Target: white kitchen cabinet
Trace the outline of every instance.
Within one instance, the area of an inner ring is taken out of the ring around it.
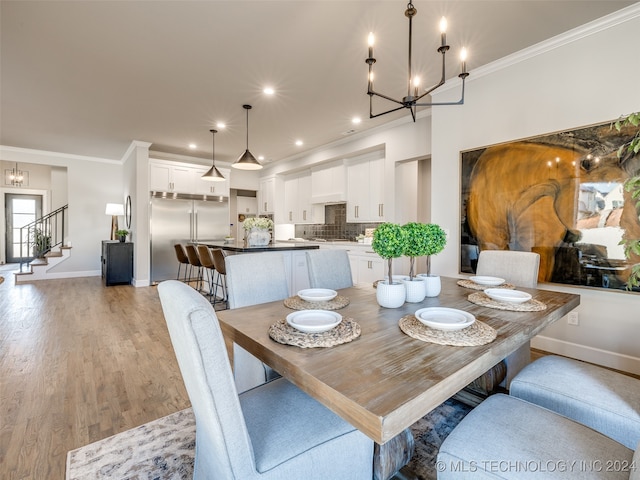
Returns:
[[[262,255],[282,255],[284,261],[288,287],[290,296],[295,296],[299,290],[310,288],[309,283],[307,263],[305,250],[289,250],[291,251],[273,252],[266,252]]]
[[[178,164],[173,164],[169,162],[150,161],[149,168],[149,178],[150,190],[154,191],[184,193],[194,193],[194,182],[195,170],[191,167]]]
[[[361,283],[372,284],[376,281],[384,278],[387,262],[373,251],[370,246],[366,246],[355,243],[351,245],[337,244],[320,245],[320,249],[342,249],[347,251],[352,274],[353,285]]]
[[[237,196],[236,200],[237,210],[238,214],[256,214],[258,210],[257,198],[253,197]]]
[[[229,197],[230,191],[230,177],[231,173],[230,169],[218,168],[220,172],[225,178],[224,182],[202,180],[201,176],[209,170],[208,168],[197,168],[195,171],[195,176],[194,181],[196,194],[207,195],[214,195],[218,196]]]
[[[298,223],[315,223],[311,201],[311,176],[310,172],[298,178],[298,200],[299,204],[298,211],[300,222]]]
[[[368,251],[349,251],[349,259],[351,264],[352,274],[354,278],[354,284],[363,283],[368,284],[372,284],[376,281],[384,278],[385,272],[386,261],[374,252],[366,250]]]
[[[315,223],[311,201],[311,175],[309,172],[299,175],[288,176],[284,181],[284,222],[298,224]]]
[[[347,199],[346,190],[346,167],[342,161],[335,163],[326,166],[316,167],[311,170],[311,203],[330,203],[345,202]]]
[[[384,158],[374,158],[355,162],[347,166],[347,222],[358,223],[377,222],[381,222],[385,221],[384,201]]]
[[[267,177],[265,178],[261,178],[259,183],[258,200],[258,214],[273,214],[275,211],[276,185],[276,177]]]
[[[306,251],[292,251],[291,256],[292,265],[291,266],[291,274],[290,293],[292,296],[297,294],[298,291],[310,288]]]

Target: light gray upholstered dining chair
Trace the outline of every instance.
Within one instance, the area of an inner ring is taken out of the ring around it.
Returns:
[[[629,376],[587,363],[563,357],[550,355],[536,360],[522,370],[511,382],[510,394],[553,411],[591,428],[632,449],[636,448],[640,442],[640,380]]]
[[[309,280],[311,288],[324,288],[336,290],[353,286],[353,282],[351,269],[348,254],[345,250],[331,249],[319,249],[317,250],[310,250],[306,252]]]
[[[519,287],[532,288],[536,288],[538,281],[538,275],[540,258],[539,254],[532,252],[501,250],[484,250],[479,253],[476,271],[476,275],[504,278],[507,282]]]
[[[491,396],[471,411],[453,430],[440,446],[436,464],[438,480],[541,479],[549,480],[562,479],[623,479],[640,480],[640,446],[633,450],[592,429],[546,409],[512,396],[497,394]],[[631,471],[633,467],[635,461],[635,471]]]
[[[537,287],[540,256],[536,253],[532,252],[501,250],[484,250],[479,253],[476,275],[500,277],[518,287],[533,288]],[[511,381],[520,370],[530,363],[530,342],[527,342],[517,350],[505,358],[506,370],[506,376],[501,385],[508,389]]]
[[[372,479],[373,442],[359,431],[289,382],[282,378],[238,395],[218,320],[211,304],[193,289],[178,281],[170,280],[160,284],[158,290],[171,339],[196,420],[196,446],[194,476],[195,480],[310,479]]]
[[[225,257],[226,279],[228,304],[231,309],[286,299],[289,295],[284,259],[282,255],[274,252],[231,255]],[[242,392],[278,377],[279,374],[238,345],[234,344],[233,358],[234,372],[238,391]]]

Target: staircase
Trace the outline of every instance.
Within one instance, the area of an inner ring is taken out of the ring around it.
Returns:
[[[70,255],[70,247],[63,245],[63,239],[66,231],[65,222],[68,205],[66,205],[26,225],[20,229],[20,271],[15,273],[15,282],[19,283],[27,281],[51,278],[59,277],[51,271],[56,265],[67,259]]]
[[[58,278],[58,276],[49,271],[54,267],[65,260],[70,257],[70,253],[71,247],[63,246],[59,246],[56,250],[52,250],[45,254],[43,258],[36,258],[29,262],[25,267],[21,266],[21,271],[15,273],[15,284],[36,280],[41,280],[45,279]]]

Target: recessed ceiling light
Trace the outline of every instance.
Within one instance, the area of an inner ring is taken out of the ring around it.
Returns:
[[[259,161],[263,161],[264,160],[264,156],[260,155],[259,154],[258,159]]]
[[[271,87],[266,87],[265,89],[264,87],[263,93],[267,95],[273,95],[275,92],[273,88]]]
[[[355,124],[360,124],[361,122],[361,118],[359,117],[353,117],[352,119],[352,123]]]
[[[192,149],[193,150],[197,148],[197,145],[193,143],[191,143],[188,145],[189,149]]]
[[[303,141],[301,140],[296,140],[295,143],[297,146],[301,146],[303,145]]]
[[[217,125],[218,128],[223,129],[227,126],[222,122],[218,122]]]

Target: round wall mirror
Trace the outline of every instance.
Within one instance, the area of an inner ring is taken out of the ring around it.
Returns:
[[[131,198],[132,197],[128,196],[127,197],[125,205],[125,217],[126,227],[129,228],[131,227]]]

